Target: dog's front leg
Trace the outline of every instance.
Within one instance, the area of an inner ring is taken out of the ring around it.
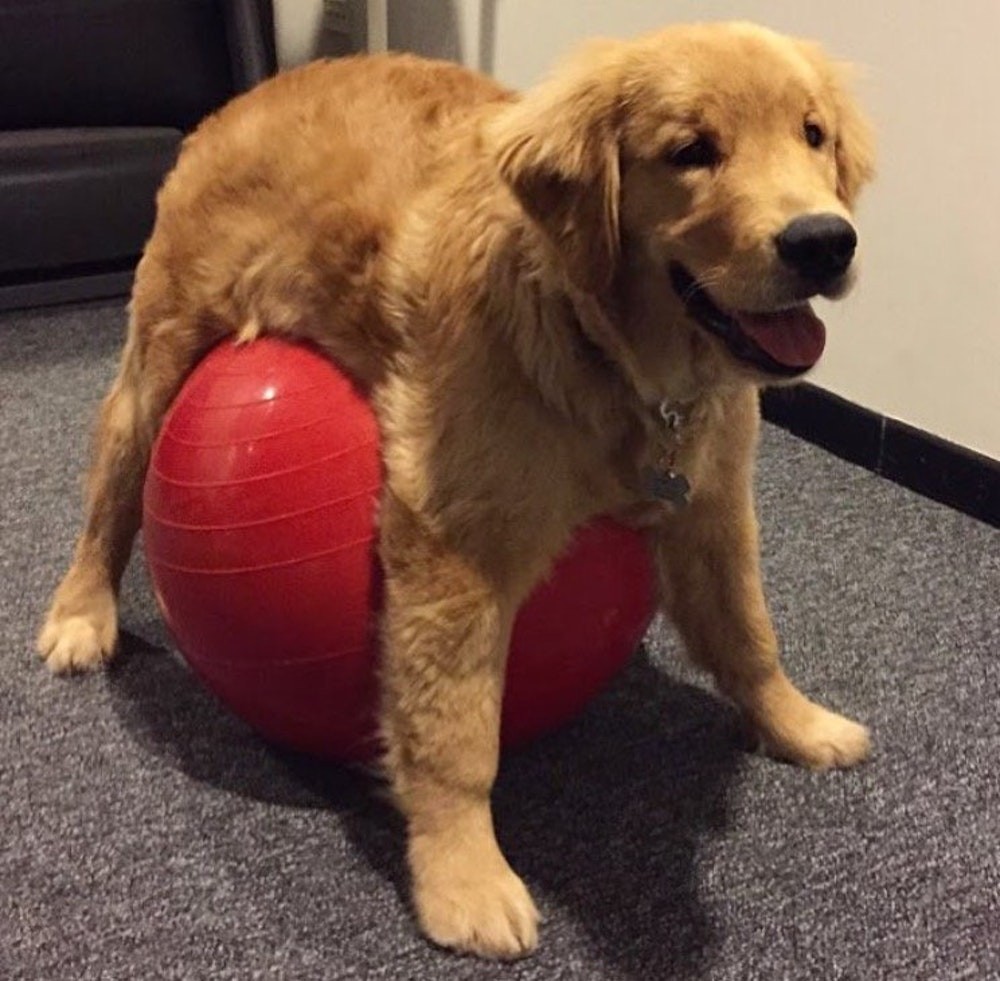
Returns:
[[[851,766],[866,758],[871,746],[866,728],[816,704],[801,693],[786,676],[780,664],[778,641],[765,604],[759,566],[758,536],[749,483],[730,472],[728,480],[695,497],[688,508],[667,520],[656,539],[656,554],[666,609],[676,624],[694,661],[711,671],[720,689],[740,706],[768,750],[775,756],[816,769]]]
[[[386,749],[385,763],[396,801],[407,821],[409,866],[415,915],[427,937],[444,946],[489,957],[508,958],[525,955],[537,944],[537,913],[528,891],[502,855],[494,835],[490,796],[498,765],[500,713],[506,658],[515,604],[478,566],[425,529],[417,517],[389,495],[382,509],[381,538],[386,581],[382,686],[382,728]]]

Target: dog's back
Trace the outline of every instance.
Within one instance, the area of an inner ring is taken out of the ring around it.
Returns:
[[[248,339],[263,329],[311,338],[333,352],[362,382],[376,381],[394,340],[377,307],[378,290],[374,288],[375,261],[402,208],[427,178],[443,137],[453,133],[476,105],[510,97],[496,83],[452,64],[393,55],[318,62],[276,77],[234,101],[204,122],[186,141],[180,159],[159,194],[157,223],[138,271],[133,298],[133,323],[138,333],[157,324],[175,323],[204,332],[206,344],[234,332]]]

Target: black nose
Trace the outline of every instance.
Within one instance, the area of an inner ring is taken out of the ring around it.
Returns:
[[[778,253],[784,263],[806,278],[819,283],[826,282],[843,274],[851,263],[857,244],[857,235],[852,225],[840,216],[831,213],[810,214],[794,219],[775,239]]]

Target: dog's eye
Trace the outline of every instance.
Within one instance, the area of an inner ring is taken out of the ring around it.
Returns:
[[[706,136],[699,136],[694,140],[669,153],[668,160],[674,166],[685,169],[704,168],[715,166],[720,161],[720,152],[712,139]]]
[[[804,123],[804,133],[806,140],[810,147],[819,148],[825,143],[826,135],[824,131],[818,124],[811,122]]]

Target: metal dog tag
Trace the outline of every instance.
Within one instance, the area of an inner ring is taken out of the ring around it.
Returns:
[[[679,509],[689,504],[690,484],[684,475],[669,471],[662,471],[651,468],[647,468],[644,481],[646,490],[651,496],[659,500],[667,502]]]

